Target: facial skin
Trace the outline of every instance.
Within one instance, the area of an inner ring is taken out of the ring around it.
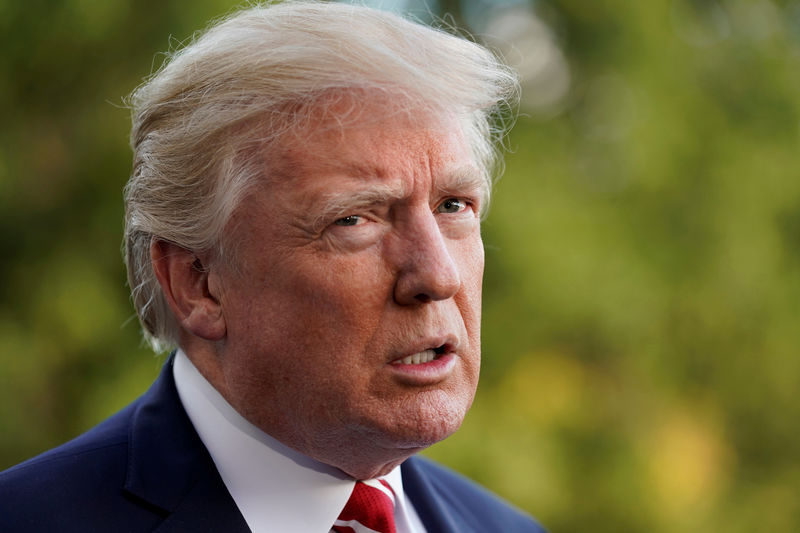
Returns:
[[[242,200],[225,233],[237,252],[235,269],[217,263],[197,270],[195,260],[207,260],[167,243],[154,243],[152,253],[157,275],[184,330],[181,345],[197,367],[238,412],[267,433],[300,452],[337,467],[354,478],[365,479],[384,474],[412,454],[450,435],[459,427],[472,401],[479,376],[481,288],[484,258],[479,223],[483,182],[456,121],[416,123],[398,114],[386,119],[360,118],[339,128],[334,109],[286,139],[276,153],[267,154],[268,178]],[[435,360],[426,364],[398,364],[403,358],[435,348]],[[380,116],[380,106],[366,107],[362,117]]]

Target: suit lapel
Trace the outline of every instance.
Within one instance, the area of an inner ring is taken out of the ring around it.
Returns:
[[[174,512],[170,514],[153,533],[182,533],[192,531],[216,531],[228,533],[250,533],[250,530],[235,504],[226,491],[224,497],[220,493],[219,488],[215,483],[198,482],[189,491]]]
[[[182,406],[175,387],[172,372],[173,359],[169,358],[158,379],[140,400],[130,426],[128,464],[125,490],[133,497],[160,510],[166,519],[156,531],[207,531],[246,532],[250,531],[221,479],[211,458],[195,431]]]
[[[465,520],[464,516],[456,511],[458,507],[448,500],[448,491],[440,487],[436,479],[428,475],[423,466],[422,459],[412,457],[404,462],[401,466],[403,482],[403,490],[411,501],[427,531],[439,533],[466,533],[475,531],[474,525]]]

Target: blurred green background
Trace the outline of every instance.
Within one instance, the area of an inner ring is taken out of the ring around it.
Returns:
[[[513,6],[515,15],[504,19],[483,0],[441,6],[502,50],[525,76],[522,113],[508,141],[507,172],[499,185],[485,229],[487,256],[484,314],[484,373],[476,402],[460,433],[426,453],[474,478],[535,515],[553,532],[800,531],[800,156],[800,1],[756,0],[556,0]],[[0,461],[0,470],[77,435],[132,400],[154,379],[163,360],[144,348],[129,300],[120,253],[122,214],[121,191],[130,168],[129,115],[121,101],[164,58],[159,54],[236,5],[226,0],[27,0],[0,0]]]

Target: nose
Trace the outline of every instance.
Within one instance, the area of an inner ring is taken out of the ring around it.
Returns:
[[[448,249],[447,240],[441,231],[433,213],[429,212],[415,219],[399,236],[396,249],[398,270],[393,299],[400,305],[416,305],[450,298],[457,293],[461,285],[460,273],[456,262]]]

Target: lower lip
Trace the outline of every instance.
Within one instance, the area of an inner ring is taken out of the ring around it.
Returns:
[[[448,353],[439,356],[432,361],[426,363],[414,364],[388,364],[389,369],[396,378],[405,384],[414,385],[430,385],[438,383],[448,377],[452,372],[456,363],[456,355],[453,353]]]

